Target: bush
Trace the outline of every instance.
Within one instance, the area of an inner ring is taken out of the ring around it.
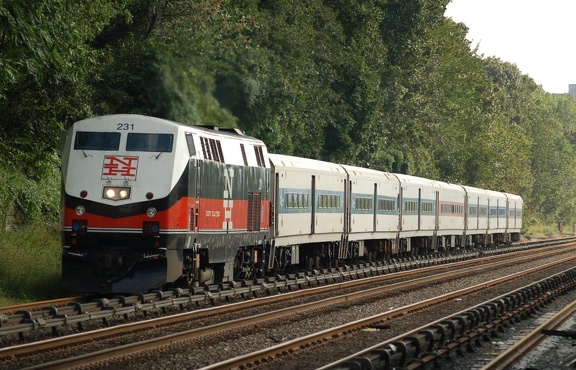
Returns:
[[[527,227],[523,232],[524,235],[539,238],[544,238],[548,237],[552,235],[556,235],[560,234],[557,224],[551,223],[547,223],[540,221],[534,223]],[[564,233],[572,233],[572,225],[565,225],[564,229]]]
[[[40,181],[36,181],[26,177],[23,173],[0,167],[0,228],[3,230],[16,230],[23,227],[37,223],[43,223],[47,225],[58,223],[59,211],[60,185],[60,173],[58,167],[54,166],[45,174],[46,176]]]
[[[21,302],[56,298],[66,296],[68,293],[61,282],[61,244],[57,224],[47,225],[43,223],[37,223],[12,231],[0,231],[0,254],[2,258],[0,262],[0,304],[10,304],[14,300]]]

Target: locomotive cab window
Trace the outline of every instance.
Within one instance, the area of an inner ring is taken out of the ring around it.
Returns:
[[[173,134],[159,134],[137,133],[129,133],[127,139],[126,150],[131,151],[160,152],[171,152],[173,143]]]
[[[192,156],[196,156],[196,151],[193,139],[193,135],[189,134],[187,134],[186,137],[187,144],[189,152],[189,154],[192,158]]]
[[[116,151],[119,149],[120,137],[120,133],[112,132],[84,132],[80,131],[76,133],[74,149],[79,150],[93,150],[112,151]]]

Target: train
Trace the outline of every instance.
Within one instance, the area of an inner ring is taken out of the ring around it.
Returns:
[[[88,118],[74,123],[62,139],[62,192],[61,207],[62,279],[78,291],[102,294],[140,292],[172,286],[198,286],[236,281],[273,273],[333,267],[360,260],[368,262],[401,256],[411,256],[518,241],[522,225],[522,198],[518,195],[347,165],[285,155],[269,153],[264,142],[235,129],[188,125],[153,117],[129,114],[118,114]]]

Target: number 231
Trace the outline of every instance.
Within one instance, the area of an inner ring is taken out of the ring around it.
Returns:
[[[134,124],[124,123],[117,123],[117,130],[133,130],[134,128]]]

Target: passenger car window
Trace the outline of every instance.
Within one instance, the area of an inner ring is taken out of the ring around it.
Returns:
[[[129,151],[161,152],[171,152],[173,143],[173,134],[160,134],[138,133],[129,133],[127,139],[126,150]]]
[[[86,132],[80,131],[76,133],[74,149],[79,150],[94,150],[111,151],[115,151],[119,149],[120,133],[110,132]]]

